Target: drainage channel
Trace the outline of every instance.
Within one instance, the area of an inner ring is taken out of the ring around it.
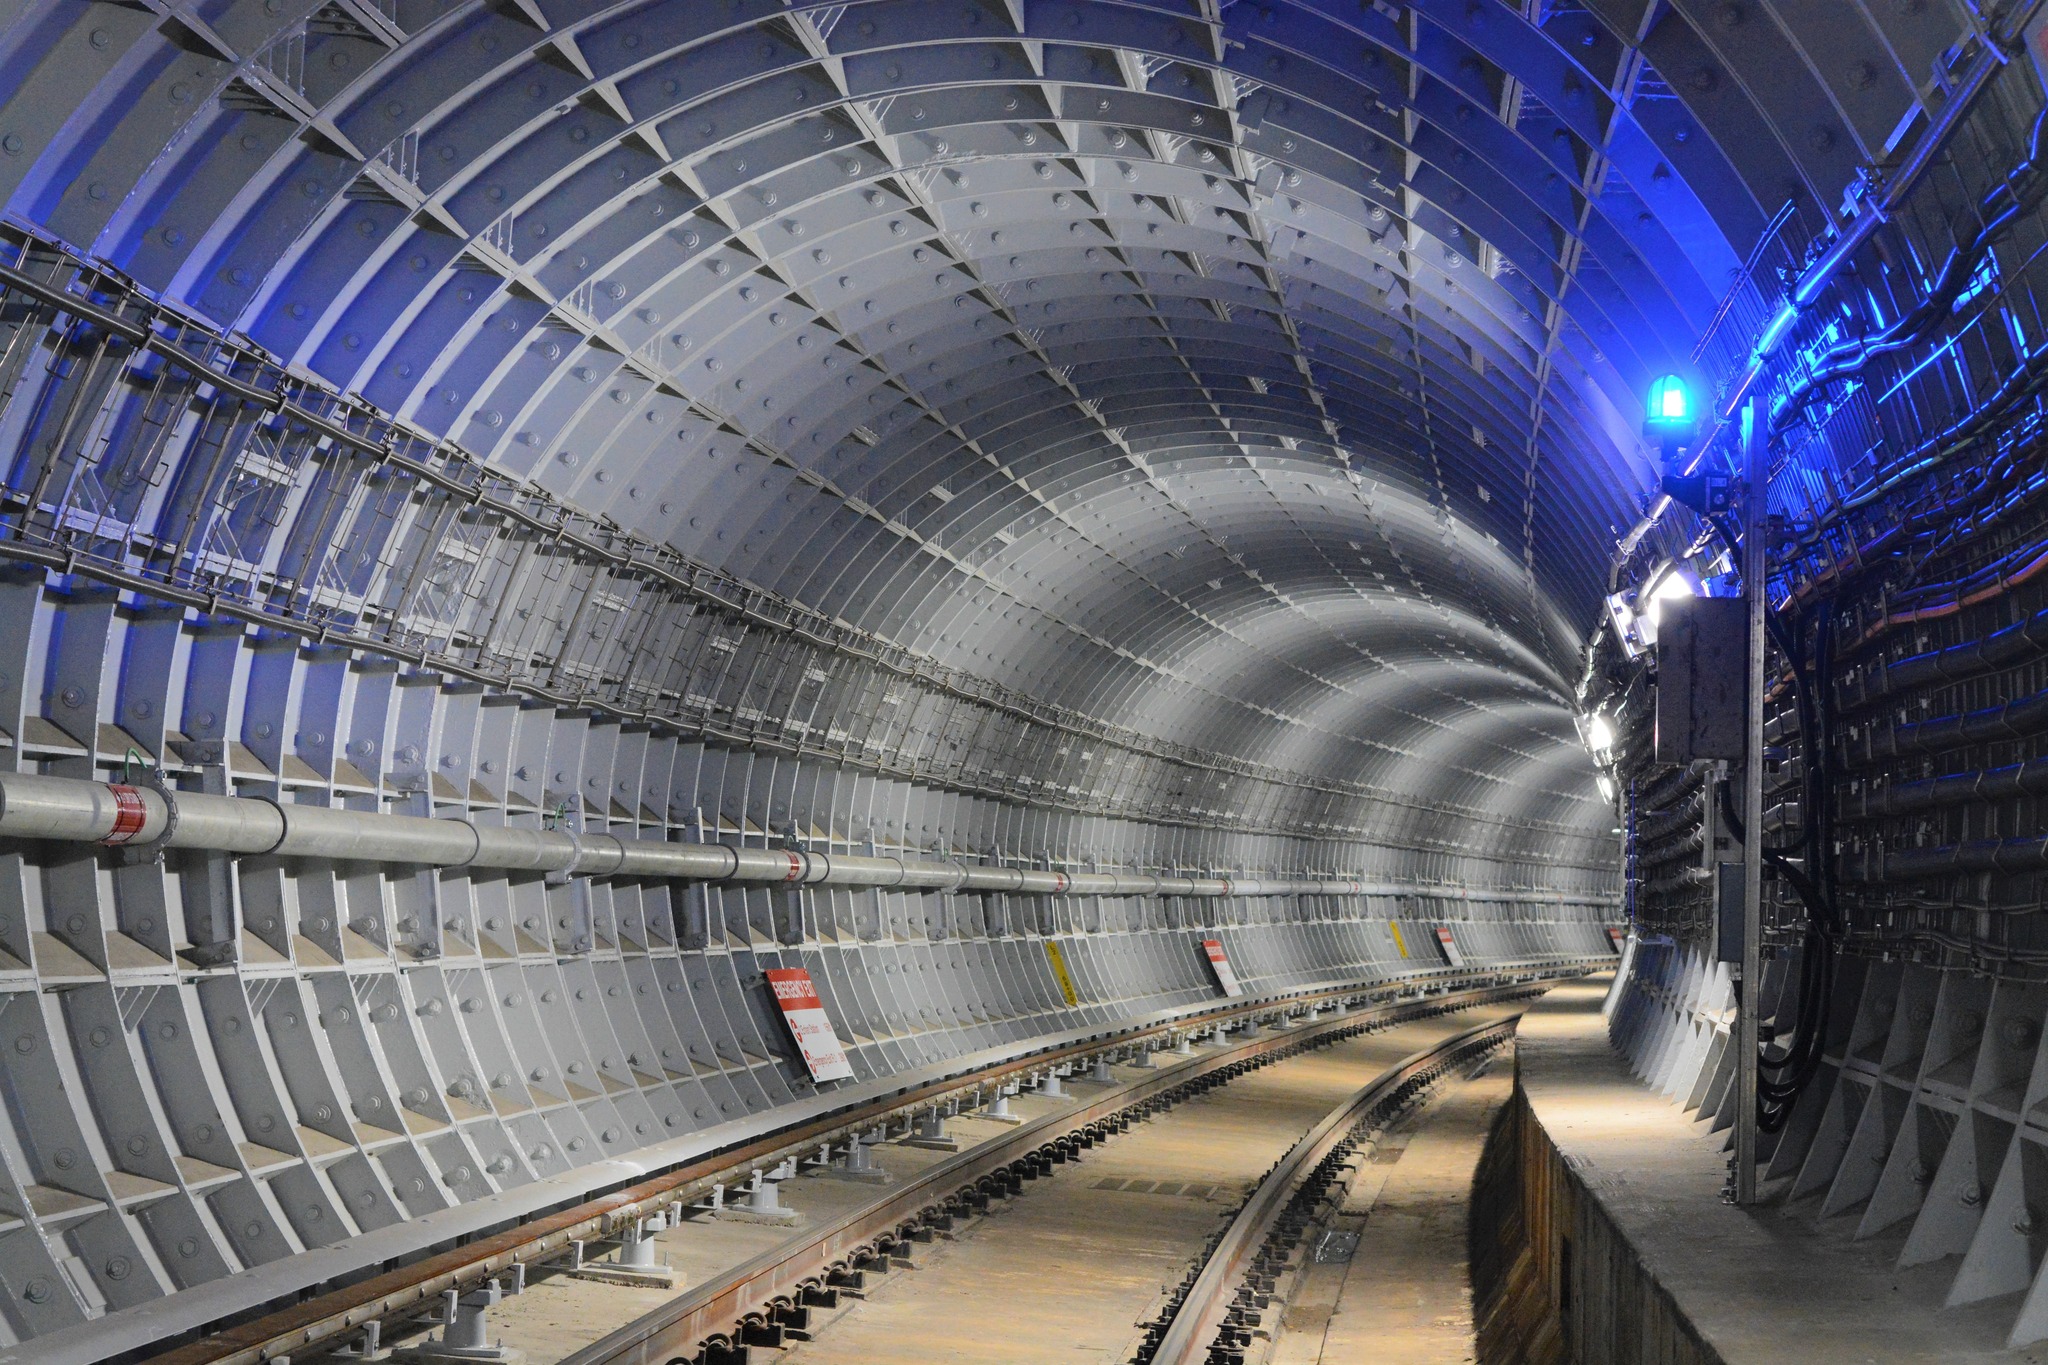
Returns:
[[[928,1106],[881,1122],[840,1148],[825,1146],[774,1174],[807,1176],[780,1184],[755,1182],[755,1192],[652,1207],[607,1256],[588,1244],[496,1277],[479,1288],[448,1295],[438,1313],[385,1327],[381,1341],[361,1338],[335,1358],[383,1355],[427,1363],[523,1358],[528,1365],[660,1365],[681,1360],[726,1365],[756,1350],[789,1345],[922,1253],[1101,1143],[1143,1121],[1270,1064],[1355,1036],[1480,1005],[1528,998],[1545,988],[1523,980],[1332,1015],[1313,1011],[1291,1027],[1264,1030],[1254,1020],[1219,1047],[1213,1029],[1181,1031],[1173,1048],[1136,1052],[1119,1065],[1099,1055],[1092,1066],[1047,1067],[1036,1087],[1024,1087],[948,1124]],[[862,1170],[880,1150],[894,1176]],[[803,1205],[802,1226],[792,1227],[791,1202]],[[951,1127],[972,1143],[954,1153]],[[707,1241],[719,1243],[715,1254],[699,1254]]]

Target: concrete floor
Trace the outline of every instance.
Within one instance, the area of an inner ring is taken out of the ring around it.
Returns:
[[[1452,1033],[1513,1013],[1516,1007],[1489,1007],[1356,1038],[1256,1071],[1111,1141],[961,1231],[957,1238],[920,1251],[917,1268],[893,1275],[782,1358],[792,1365],[859,1365],[943,1361],[974,1365],[1127,1361],[1148,1320],[1246,1191],[1318,1119],[1386,1066]]]
[[[1464,1365],[1475,1358],[1466,1226],[1473,1179],[1491,1124],[1513,1089],[1511,1055],[1490,1058],[1475,1078],[1447,1080],[1426,1107],[1394,1127],[1361,1162],[1340,1211],[1328,1222],[1331,1232],[1358,1235],[1357,1249],[1348,1262],[1308,1263],[1288,1302],[1268,1365]]]
[[[1610,1045],[1599,1009],[1606,979],[1560,986],[1530,1008],[1519,1030],[1518,1059],[1523,1091],[1552,1142],[1701,1334],[1732,1365],[1905,1365],[1910,1362],[1982,1365],[2048,1362],[2048,1346],[2009,1351],[2002,1344],[2012,1316],[2010,1300],[1993,1301],[1988,1310],[1944,1310],[1940,1303],[1953,1267],[1894,1268],[1899,1240],[1881,1236],[1858,1242],[1815,1226],[1811,1208],[1770,1204],[1744,1210],[1721,1202],[1727,1166],[1722,1138],[1634,1080]]]
[[[524,1353],[524,1365],[551,1365],[694,1286],[725,1272],[776,1246],[789,1236],[788,1229],[701,1216],[657,1235],[657,1257],[682,1274],[675,1290],[611,1285],[556,1275],[537,1278],[523,1294],[507,1300],[491,1313],[491,1337]],[[810,1220],[829,1218],[869,1203],[877,1191],[870,1185],[804,1175],[782,1183],[778,1190],[783,1204]],[[908,1178],[948,1158],[949,1154],[887,1142],[873,1149],[875,1163],[899,1178]],[[1012,1098],[1013,1112],[1028,1120],[1079,1106],[1097,1087],[1070,1081],[1071,1094],[1056,1100],[1029,1092]],[[949,1121],[948,1130],[967,1147],[1013,1131],[1010,1126],[967,1116]],[[419,1344],[439,1332],[423,1328],[390,1344]],[[1129,1080],[1140,1074],[1119,1067],[1119,1079]],[[1162,1064],[1185,1065],[1161,1053]]]

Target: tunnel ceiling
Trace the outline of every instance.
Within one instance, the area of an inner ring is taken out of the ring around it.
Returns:
[[[800,605],[837,630],[1143,748],[1200,755],[1355,803],[1366,795],[1514,830],[1603,834],[1609,820],[1573,731],[1569,683],[1617,533],[1635,519],[1649,475],[1635,430],[1647,380],[1687,362],[1747,252],[1786,203],[1802,234],[1818,233],[1861,166],[1914,136],[1939,63],[1971,21],[1954,0],[1231,3],[636,1],[164,0],[130,3],[8,5],[0,180],[13,219],[123,273],[194,325],[243,336],[276,360],[633,537]],[[1039,761],[1047,791],[1095,782],[1077,742]],[[489,617],[517,653],[519,610]]]

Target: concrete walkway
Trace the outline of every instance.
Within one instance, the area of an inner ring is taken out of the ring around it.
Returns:
[[[1603,983],[1562,985],[1531,1006],[1518,1031],[1520,1082],[1536,1117],[1576,1177],[1702,1337],[1730,1365],[1933,1365],[1981,1365],[2048,1362],[2048,1347],[2008,1352],[2002,1344],[2011,1313],[1943,1309],[1940,1300],[1953,1266],[1895,1267],[1900,1239],[1887,1235],[1853,1242],[1838,1229],[1819,1229],[1809,1206],[1736,1208],[1720,1199],[1728,1164],[1722,1138],[1631,1077],[1624,1059],[1611,1048],[1599,1009]]]

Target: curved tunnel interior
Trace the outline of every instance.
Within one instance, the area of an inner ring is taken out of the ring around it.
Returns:
[[[1789,393],[1828,351],[1911,310],[1982,196],[2025,159],[2041,84],[2017,48],[2031,5],[1668,0],[24,0],[0,5],[0,730],[0,1039],[10,1039],[0,1167],[0,1342],[69,1342],[80,1357],[199,1325],[754,1133],[822,1103],[1210,1001],[1209,937],[1262,999],[1335,983],[1425,982],[1462,966],[1597,963],[1630,913],[1667,942],[1703,943],[1699,888],[1626,878],[1652,810],[1637,665],[1608,628],[1655,565],[1722,582],[1733,566],[1706,519],[1658,494],[1669,465],[1642,432],[1651,380],[1677,373],[1714,412],[1687,472],[1728,462],[1743,398]],[[2023,295],[2029,257],[2009,246],[1946,362],[1798,402],[1770,493],[1796,532],[2026,347],[1985,320]],[[760,984],[777,965],[809,970],[845,1042],[853,1079],[814,1083]],[[1787,611],[1813,575],[1787,558],[1772,581]]]

